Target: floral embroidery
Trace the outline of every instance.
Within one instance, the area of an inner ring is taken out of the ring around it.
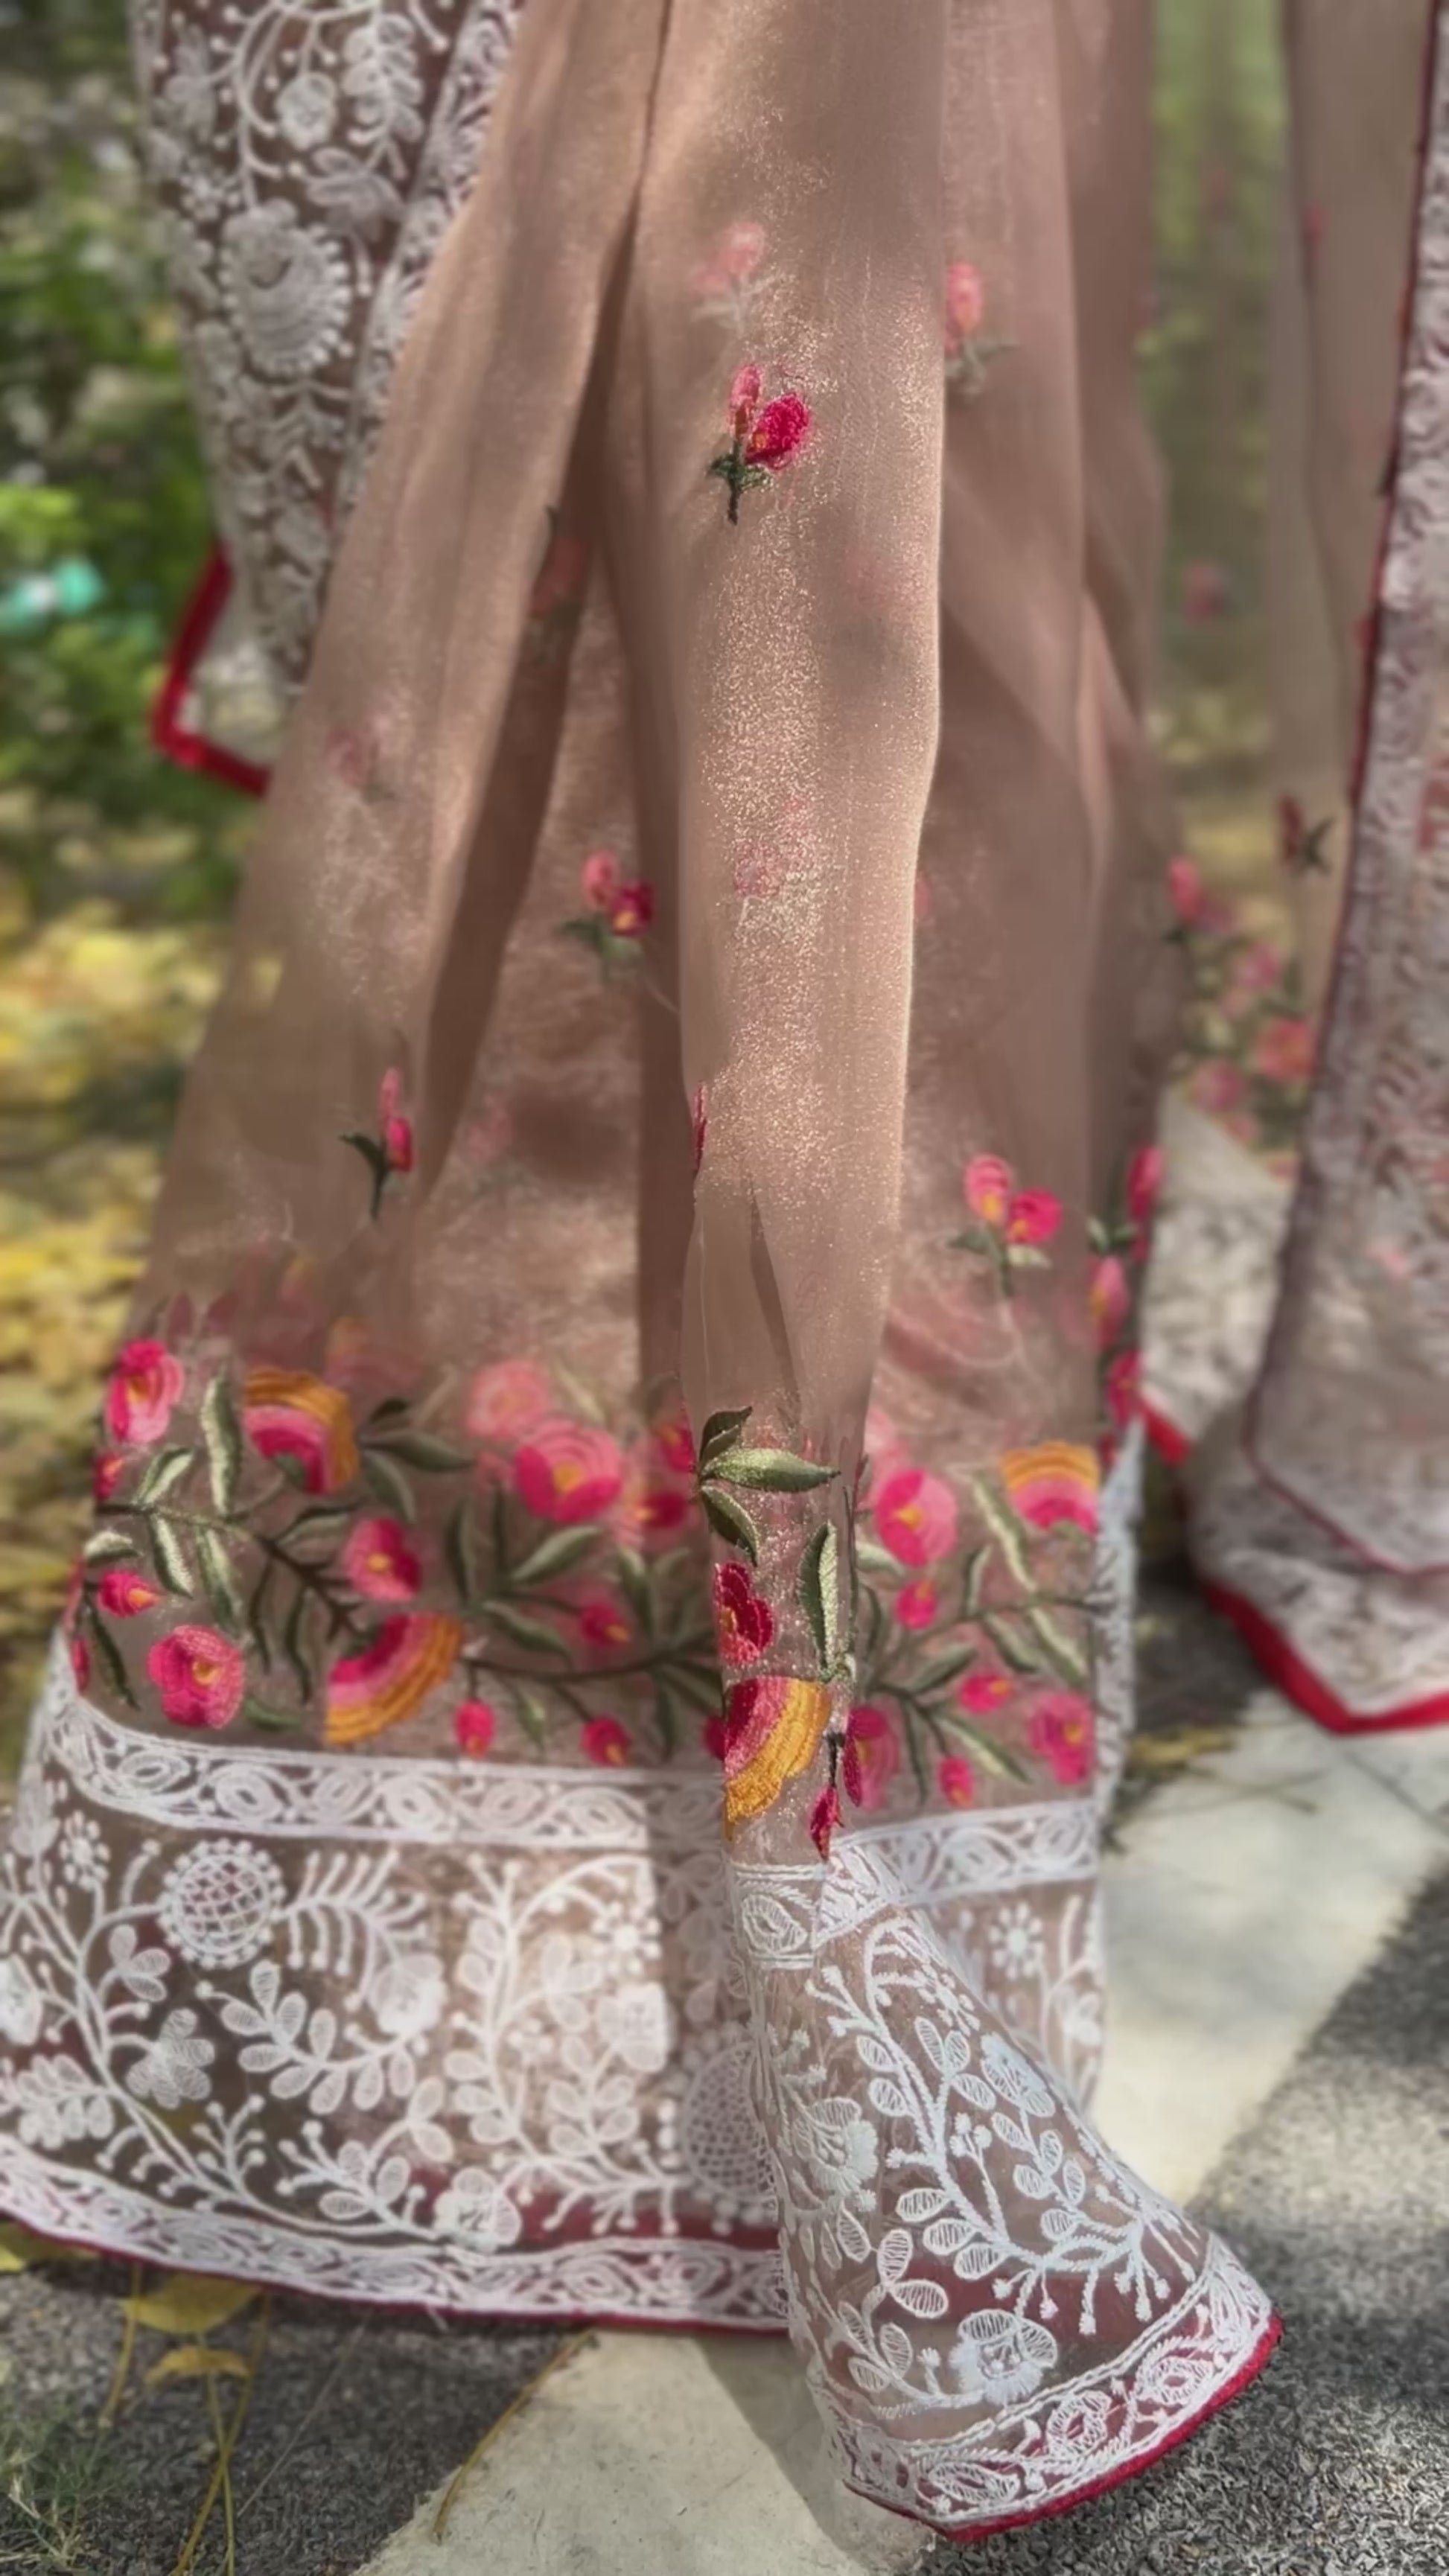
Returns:
[[[138,1338],[125,1345],[114,1362],[105,1400],[105,1423],[115,1439],[144,1447],[162,1439],[184,1385],[184,1373],[179,1362],[156,1340]],[[111,1458],[97,1468],[97,1490],[108,1477],[112,1482],[121,1462]]]
[[[1139,1310],[1146,1263],[1151,1246],[1153,1219],[1163,1171],[1163,1155],[1155,1143],[1139,1147],[1128,1165],[1122,1192],[1123,1215],[1113,1223],[1093,1219],[1088,1231],[1093,1260],[1087,1297],[1098,1355],[1104,1417],[1103,1455],[1112,1456],[1118,1434],[1127,1428],[1140,1410]]]
[[[1079,1445],[1052,1441],[1024,1450],[1005,1453],[999,1462],[1001,1478],[1013,1508],[1020,1519],[1036,1530],[1047,1531],[1067,1522],[1090,1534],[1095,1533],[1100,1475],[1095,1452]]]
[[[1029,1738],[1033,1751],[1048,1765],[1059,1786],[1080,1788],[1093,1776],[1095,1753],[1095,1716],[1091,1703],[1080,1693],[1056,1691],[1044,1694],[1031,1705]]]
[[[588,855],[581,870],[581,885],[589,910],[562,923],[561,934],[578,940],[594,951],[606,971],[618,967],[634,967],[638,961],[641,941],[654,918],[654,892],[647,880],[624,880],[613,852],[601,848]]]
[[[453,1726],[454,1739],[462,1753],[473,1758],[483,1758],[491,1749],[497,1730],[496,1712],[484,1702],[471,1700],[462,1702],[454,1713]]]
[[[732,436],[731,446],[711,461],[707,472],[724,480],[729,490],[728,520],[737,524],[742,492],[763,486],[803,451],[812,425],[812,415],[803,398],[795,391],[786,391],[761,405],[762,377],[759,366],[751,361],[740,368],[732,381],[728,405]]]
[[[384,1074],[379,1093],[377,1135],[358,1130],[345,1132],[341,1139],[361,1155],[372,1174],[371,1216],[377,1220],[388,1181],[396,1175],[405,1175],[413,1169],[414,1143],[411,1121],[399,1110],[403,1077],[395,1067]]]
[[[266,1368],[252,1371],[244,1383],[243,1426],[248,1440],[261,1456],[277,1461],[308,1493],[326,1493],[350,1483],[359,1473],[359,1459],[349,1401],[343,1391],[305,1372]],[[226,1399],[219,1395],[216,1437],[225,1450],[232,1443],[231,1427],[221,1418]]]
[[[245,1662],[238,1648],[211,1629],[187,1624],[178,1627],[154,1643],[147,1658],[147,1670],[156,1687],[164,1715],[177,1724],[221,1728],[228,1724],[241,1706],[245,1683]]]
[[[964,400],[974,400],[984,389],[990,364],[1014,345],[1008,340],[987,335],[983,330],[985,315],[985,287],[979,269],[968,261],[954,262],[946,272],[945,317],[945,373],[948,386]]]
[[[739,220],[728,227],[710,254],[695,267],[691,279],[692,288],[703,314],[729,321],[743,331],[760,284],[758,274],[766,246],[766,233],[758,223]]]
[[[1299,968],[1272,943],[1239,928],[1231,906],[1209,894],[1191,860],[1178,858],[1167,873],[1176,921],[1172,936],[1182,944],[1188,967],[1188,995],[1178,1072],[1194,1105],[1220,1120],[1249,1147],[1280,1165],[1295,1151],[1306,1107],[1313,1062],[1313,1034],[1303,1014]]]
[[[563,528],[558,510],[550,508],[548,546],[529,600],[526,630],[526,649],[534,659],[551,663],[562,654],[574,634],[581,616],[588,571],[588,552],[581,538]]]
[[[951,1248],[967,1250],[991,1262],[1002,1295],[1014,1294],[1015,1274],[1022,1269],[1048,1267],[1047,1247],[1054,1239],[1061,1224],[1061,1201],[1046,1191],[1018,1189],[1012,1168],[999,1157],[987,1154],[974,1157],[963,1174],[963,1191],[971,1223],[950,1240]]]
[[[1332,857],[1328,845],[1333,829],[1333,817],[1327,815],[1310,826],[1300,800],[1286,793],[1278,800],[1279,847],[1282,865],[1290,876],[1302,878],[1315,873],[1332,875]]]

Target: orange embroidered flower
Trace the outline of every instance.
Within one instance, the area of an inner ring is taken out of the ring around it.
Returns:
[[[1070,1523],[1091,1534],[1097,1528],[1100,1473],[1095,1453],[1087,1447],[1054,1440],[1026,1449],[1004,1453],[999,1462],[999,1473],[1017,1517],[1034,1527],[1043,1530]]]
[[[787,1780],[801,1776],[815,1759],[829,1719],[829,1692],[817,1681],[774,1676],[737,1683],[729,1692],[726,1709],[724,1822],[727,1837],[733,1835],[741,1825],[762,1815],[774,1804]]]
[[[308,1491],[331,1492],[351,1482],[359,1472],[359,1459],[348,1399],[340,1389],[304,1372],[264,1366],[249,1373],[244,1386],[243,1418],[247,1437],[262,1456],[293,1459],[301,1466]]]
[[[448,1678],[464,1640],[460,1622],[430,1613],[414,1613],[387,1620],[363,1649],[334,1663],[327,1677],[324,1737],[328,1745],[341,1746],[365,1740],[415,1715],[429,1695]]]

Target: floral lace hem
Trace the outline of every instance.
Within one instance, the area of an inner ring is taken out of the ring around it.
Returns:
[[[848,2486],[871,2502],[926,2524],[954,2542],[969,2542],[1062,2513],[1139,2473],[1187,2438],[1258,2375],[1280,2339],[1281,2323],[1265,2296],[1227,2247],[1213,2238],[1200,2277],[1171,2311],[1155,2320],[1129,2352],[989,2421],[950,2444],[898,2441],[878,2428],[841,2426],[833,2444],[835,2465]]]

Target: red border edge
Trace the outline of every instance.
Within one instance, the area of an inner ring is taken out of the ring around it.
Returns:
[[[1449,1721],[1449,1692],[1378,1714],[1356,1714],[1343,1703],[1289,1645],[1255,1604],[1219,1583],[1200,1576],[1201,1591],[1212,1607],[1233,1624],[1263,1670],[1299,1708],[1330,1732],[1342,1735],[1363,1735],[1403,1730]]]
[[[150,716],[150,739],[157,750],[176,765],[209,775],[247,795],[263,797],[269,784],[270,771],[210,741],[184,724],[181,713],[192,677],[224,609],[232,587],[231,568],[219,544],[212,551],[186,609]]]
[[[1143,1406],[1143,1415],[1148,1441],[1169,1467],[1178,1468],[1185,1462],[1193,1445],[1189,1437],[1165,1414],[1148,1404]]]
[[[1254,2380],[1268,2361],[1282,2334],[1282,2320],[1274,2311],[1256,2344],[1230,2379],[1210,2395],[1203,2405],[1169,2431],[1153,2449],[1069,2494],[1031,2510],[967,2527],[925,2526],[953,2545],[965,2547],[1009,2531],[1027,2528],[1090,2502],[1143,2473],[1183,2443]],[[882,2500],[855,2486],[852,2491],[879,2506]],[[889,2507],[901,2520],[922,2520]]]

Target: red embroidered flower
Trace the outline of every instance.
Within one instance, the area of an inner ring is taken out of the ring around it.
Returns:
[[[1052,1194],[1038,1190],[1016,1192],[1011,1199],[1006,1218],[1005,1234],[1008,1245],[1038,1246],[1050,1241],[1057,1232],[1061,1217],[1061,1203]]]
[[[957,1690],[958,1703],[965,1714],[975,1717],[990,1715],[1011,1698],[1015,1686],[1008,1676],[1000,1672],[976,1671],[964,1676]]]
[[[937,1783],[940,1793],[950,1805],[965,1810],[974,1804],[976,1792],[974,1772],[969,1761],[962,1755],[949,1755],[940,1760],[937,1770]]]
[[[497,1719],[493,1709],[481,1701],[465,1701],[455,1711],[453,1726],[455,1740],[461,1752],[470,1758],[480,1758],[488,1753],[496,1733]]]
[[[342,1554],[342,1571],[355,1590],[365,1598],[382,1601],[405,1601],[414,1598],[421,1584],[421,1562],[405,1528],[396,1519],[380,1517],[361,1521],[350,1535]]]
[[[105,1400],[105,1420],[114,1438],[140,1446],[151,1446],[163,1437],[184,1388],[183,1364],[156,1339],[138,1339],[125,1344],[114,1362]]]
[[[92,1491],[97,1504],[106,1504],[112,1497],[125,1471],[125,1458],[117,1452],[101,1452],[94,1458],[92,1470]]]
[[[631,1749],[628,1733],[618,1720],[609,1716],[602,1716],[583,1723],[580,1733],[581,1749],[588,1760],[604,1767],[619,1767],[627,1764]]]
[[[1133,1157],[1128,1170],[1125,1195],[1128,1219],[1141,1231],[1147,1228],[1155,1210],[1164,1170],[1164,1157],[1161,1149],[1153,1144],[1140,1147]]]
[[[379,1112],[381,1139],[387,1168],[390,1172],[407,1173],[413,1168],[414,1150],[412,1125],[399,1109],[402,1087],[402,1073],[395,1068],[385,1073],[380,1087]]]
[[[1179,921],[1191,927],[1202,922],[1206,904],[1205,891],[1200,873],[1194,862],[1186,856],[1177,856],[1170,862],[1166,874],[1169,897]]]
[[[219,1730],[230,1724],[241,1704],[245,1686],[245,1662],[239,1648],[215,1632],[197,1625],[182,1625],[156,1642],[147,1656],[147,1672],[157,1690],[163,1714],[175,1724]]]
[[[611,1596],[600,1594],[579,1602],[577,1613],[582,1636],[586,1643],[599,1648],[614,1648],[628,1645],[633,1634],[630,1620],[622,1605]]]
[[[775,1635],[775,1619],[768,1603],[755,1591],[746,1568],[733,1562],[715,1568],[713,1580],[714,1613],[721,1660],[730,1668],[742,1668],[767,1651]]]
[[[707,472],[724,480],[729,490],[728,518],[732,524],[738,522],[740,497],[745,490],[760,486],[800,454],[807,441],[813,421],[809,408],[800,393],[787,390],[761,407],[762,375],[758,364],[749,361],[737,371],[730,388],[728,408],[732,435],[731,448],[712,460]]]
[[[538,1517],[562,1524],[574,1524],[598,1518],[618,1499],[623,1483],[623,1459],[617,1443],[604,1431],[561,1418],[541,1422],[517,1452],[513,1464],[515,1486],[523,1501]]]
[[[1094,1766],[1095,1724],[1092,1704],[1078,1693],[1053,1690],[1036,1699],[1031,1712],[1029,1738],[1033,1752],[1047,1764],[1059,1786],[1080,1786],[1090,1778]]]
[[[957,1507],[951,1488],[940,1478],[913,1467],[886,1478],[874,1503],[875,1528],[881,1544],[902,1564],[920,1568],[949,1557],[957,1538]]]
[[[607,909],[607,926],[615,937],[629,939],[640,937],[651,925],[654,917],[655,899],[652,887],[645,879],[618,885]]]
[[[140,1615],[155,1607],[163,1598],[162,1588],[139,1570],[113,1567],[104,1572],[98,1587],[97,1596],[100,1607],[114,1617],[126,1618]]]
[[[926,1577],[905,1584],[896,1595],[893,1605],[895,1617],[907,1630],[924,1630],[931,1626],[938,1613],[939,1597],[936,1585]]]
[[[835,1788],[827,1786],[817,1796],[811,1807],[808,1826],[810,1836],[823,1859],[828,1859],[833,1834],[840,1824],[842,1812],[839,1797]]]
[[[851,1803],[867,1812],[881,1806],[890,1782],[899,1767],[900,1753],[895,1727],[888,1713],[879,1707],[866,1704],[853,1709],[848,1722],[840,1772]]]
[[[974,1156],[963,1173],[963,1194],[974,1225],[955,1241],[959,1247],[991,1257],[1004,1292],[1012,1293],[1012,1272],[1019,1267],[1044,1266],[1042,1247],[1054,1240],[1060,1226],[1063,1206],[1054,1194],[1040,1190],[1018,1190],[1012,1167],[996,1154]]]
[[[686,1415],[682,1409],[671,1416],[655,1422],[650,1433],[665,1468],[675,1476],[691,1482],[695,1474],[696,1456],[693,1435]]]

